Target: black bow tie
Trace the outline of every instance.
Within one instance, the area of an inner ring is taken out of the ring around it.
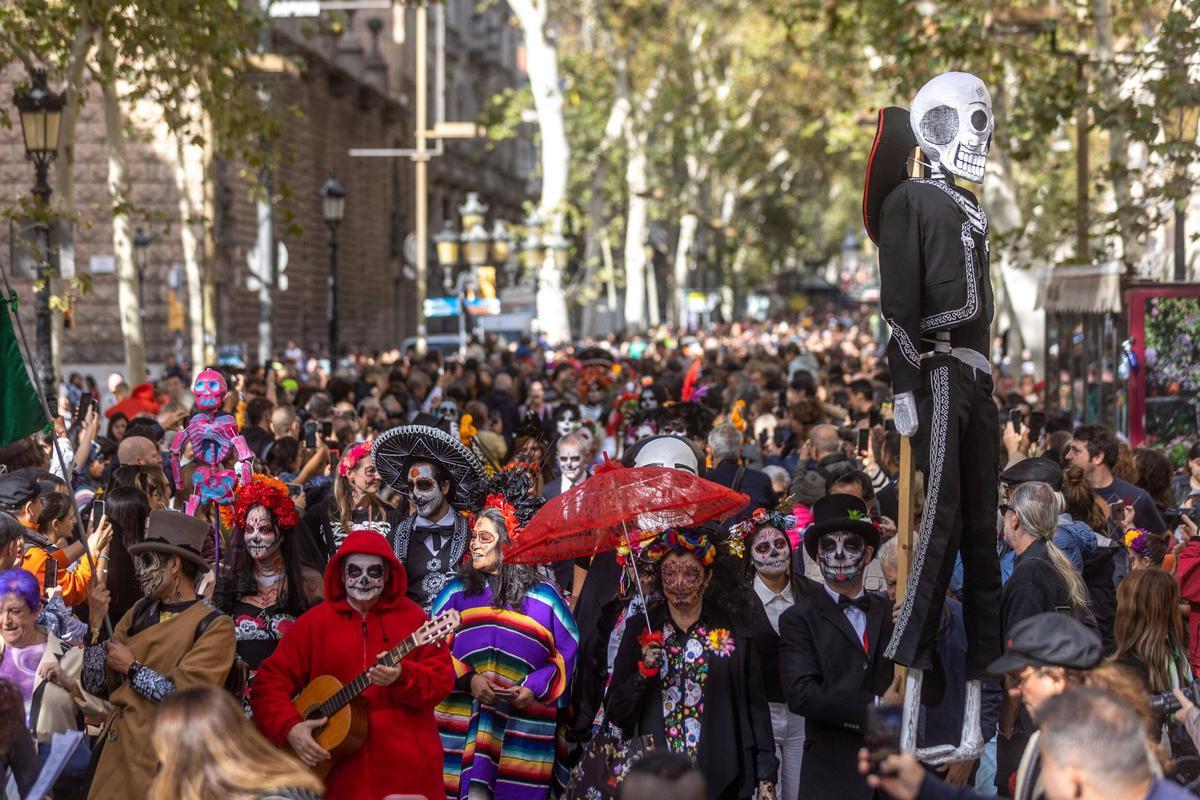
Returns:
[[[837,603],[839,609],[844,609],[849,606],[857,607],[864,612],[869,612],[869,597],[865,594],[853,599],[849,598],[844,595],[839,595]]]

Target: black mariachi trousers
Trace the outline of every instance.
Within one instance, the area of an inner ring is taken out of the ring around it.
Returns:
[[[943,602],[955,564],[955,555],[960,553],[964,571],[964,613],[968,646],[966,672],[968,679],[983,677],[989,664],[1001,654],[1001,590],[996,519],[998,496],[997,445],[999,438],[998,411],[992,396],[992,378],[948,354],[937,354],[922,361],[922,389],[917,396],[920,427],[912,442],[916,466],[925,473],[926,498],[922,518],[914,535],[911,568],[906,594],[885,656],[899,664],[929,670]]]

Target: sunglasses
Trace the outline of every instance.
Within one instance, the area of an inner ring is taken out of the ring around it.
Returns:
[[[410,491],[431,492],[437,487],[435,483],[432,479],[424,478],[413,481],[411,480],[407,482]]]

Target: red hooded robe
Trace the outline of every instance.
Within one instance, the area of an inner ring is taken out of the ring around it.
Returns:
[[[325,574],[325,601],[300,617],[257,671],[251,694],[253,720],[272,743],[287,748],[287,732],[302,720],[291,701],[312,678],[328,673],[346,684],[375,663],[377,654],[400,644],[428,619],[420,607],[406,597],[406,574],[383,536],[371,531],[352,532],[328,564]],[[433,709],[453,688],[454,674],[449,648],[441,644],[420,646],[403,659],[401,677],[389,687],[369,686],[361,695],[368,709],[368,738],[356,753],[334,765],[327,778],[325,800],[377,800],[389,794],[413,794],[433,798],[443,796],[442,775],[443,755]],[[350,554],[378,555],[390,566],[389,577],[378,603],[363,616],[348,604],[342,578],[342,561]]]

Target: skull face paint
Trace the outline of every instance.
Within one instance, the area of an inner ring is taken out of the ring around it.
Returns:
[[[343,563],[343,580],[347,595],[351,603],[359,606],[372,603],[380,596],[388,576],[387,566],[381,556],[355,553],[348,556]]]
[[[707,583],[704,567],[697,558],[690,554],[672,552],[664,558],[660,566],[660,575],[663,593],[670,605],[678,609],[692,609],[701,602]]]
[[[859,534],[844,532],[833,532],[822,535],[818,543],[819,566],[823,576],[830,583],[846,583],[861,577],[865,568],[866,548],[863,538]]]
[[[441,403],[438,408],[439,417],[441,421],[446,422],[457,423],[459,419],[459,411],[456,403],[447,399]]]
[[[476,571],[492,575],[500,569],[500,557],[499,546],[500,536],[494,524],[488,519],[481,516],[476,521],[473,527],[469,544],[472,566]]]
[[[639,408],[643,410],[653,410],[658,408],[659,402],[657,397],[651,387],[644,387],[639,396]]]
[[[968,73],[948,72],[933,78],[919,90],[912,103],[910,123],[922,151],[934,166],[972,182],[982,182],[994,129],[994,119],[988,90],[980,79]]]
[[[197,408],[203,411],[210,412],[219,408],[228,390],[227,384],[223,375],[216,370],[206,369],[199,373],[194,382],[192,389],[196,402]]]
[[[584,457],[580,447],[572,443],[563,443],[558,444],[557,461],[561,474],[569,483],[573,485],[579,482],[585,471]]]
[[[564,437],[580,428],[581,423],[578,411],[572,406],[560,406],[555,415],[555,425],[556,431],[559,437]]]
[[[766,527],[759,530],[754,536],[751,543],[750,553],[752,562],[757,572],[765,577],[776,578],[783,574],[787,571],[791,556],[787,538],[784,533],[775,528]]]
[[[263,506],[255,506],[247,513],[245,529],[243,534],[246,550],[255,561],[262,561],[278,552],[281,546],[281,539],[268,511]]]
[[[435,516],[443,507],[445,496],[442,487],[439,483],[433,466],[427,463],[419,462],[411,466],[406,480],[410,496],[416,508],[418,515],[425,519],[435,521]]]
[[[144,597],[153,597],[163,585],[165,578],[165,568],[169,557],[161,553],[150,551],[145,551],[134,557],[134,568],[137,581]]]

